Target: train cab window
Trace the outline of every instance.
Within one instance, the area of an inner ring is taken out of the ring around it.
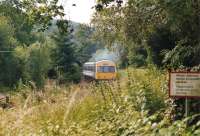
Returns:
[[[99,66],[97,69],[98,72],[107,73],[111,73],[115,72],[115,67],[113,66]]]

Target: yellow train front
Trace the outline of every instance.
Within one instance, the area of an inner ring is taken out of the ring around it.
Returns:
[[[89,79],[102,80],[109,80],[116,79],[116,67],[115,63],[109,60],[100,60],[102,61],[92,62],[88,62],[84,64],[83,69],[83,75],[85,79]]]

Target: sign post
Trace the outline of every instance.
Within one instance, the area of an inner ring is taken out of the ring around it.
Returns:
[[[169,75],[169,95],[170,97],[181,98],[185,98],[185,116],[187,117],[189,116],[189,112],[190,108],[189,107],[189,103],[191,98],[200,98],[200,72],[170,72]]]
[[[169,88],[169,96],[172,97],[192,98],[199,97],[200,99],[200,73],[194,72],[170,72],[170,77]]]
[[[185,99],[185,117],[188,117],[189,115],[189,101],[187,97]]]

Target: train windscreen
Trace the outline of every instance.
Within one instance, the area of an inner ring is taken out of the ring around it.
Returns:
[[[113,66],[100,66],[98,67],[97,68],[98,73],[99,72],[106,73],[111,73],[115,72],[115,67]]]

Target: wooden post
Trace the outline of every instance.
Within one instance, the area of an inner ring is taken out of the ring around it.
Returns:
[[[9,102],[9,96],[6,96],[6,104],[10,103]]]

